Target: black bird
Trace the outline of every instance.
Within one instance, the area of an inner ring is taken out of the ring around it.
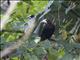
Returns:
[[[44,27],[40,35],[41,39],[41,41],[43,41],[47,39],[50,39],[52,35],[53,34],[54,34],[55,29],[55,25],[53,24],[51,20],[47,20],[47,22]]]

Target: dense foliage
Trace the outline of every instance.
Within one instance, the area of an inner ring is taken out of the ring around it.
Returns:
[[[43,20],[45,18],[54,19],[54,22],[56,26],[56,30],[54,36],[51,38],[56,40],[55,41],[51,41],[47,40],[37,43],[34,41],[39,40],[40,40],[40,37],[36,36],[33,32],[32,34],[28,40],[26,40],[24,44],[20,46],[21,47],[15,50],[17,51],[9,56],[10,60],[46,60],[44,59],[52,60],[79,60],[80,58],[80,1],[75,1],[77,2],[71,1],[72,2],[68,1],[35,1],[37,0],[33,1],[32,0],[28,1],[24,0],[25,1],[18,2],[17,6],[13,12],[12,13],[9,19],[9,22],[8,23],[3,30],[5,31],[0,32],[0,47],[1,45],[0,51],[4,50],[4,48],[8,47],[23,36],[26,23],[30,20],[29,19],[28,17],[31,15],[37,15],[39,13],[44,12],[40,15],[44,15],[43,14],[47,9],[48,8],[52,10],[43,16],[45,17],[42,17]],[[1,14],[1,18],[3,15],[4,14]],[[70,8],[71,3],[72,5]],[[77,6],[74,6],[75,5]],[[71,8],[73,9],[70,9]]]

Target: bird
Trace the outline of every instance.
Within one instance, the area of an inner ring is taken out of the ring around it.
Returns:
[[[47,39],[50,40],[51,36],[53,35],[55,31],[55,26],[53,22],[52,24],[52,20],[47,20],[47,22],[43,28],[41,33],[40,34],[41,41],[43,41]]]

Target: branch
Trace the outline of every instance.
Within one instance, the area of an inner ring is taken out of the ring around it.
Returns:
[[[70,9],[72,11],[69,11],[73,13],[78,17],[80,17],[80,15],[74,10]],[[63,3],[61,3],[64,8],[68,8],[68,6],[67,6]]]
[[[77,34],[78,31],[80,27],[80,24],[79,24],[76,29],[75,33],[73,34]],[[80,18],[77,19],[80,20]]]
[[[74,2],[71,2],[70,6],[67,8],[66,9],[65,13],[67,14],[70,10],[74,9],[76,6]]]
[[[4,15],[1,19],[0,24],[0,28],[1,26],[0,30],[2,30],[7,23],[9,22],[9,18],[12,13],[12,12],[15,8],[17,4],[18,1],[9,1],[11,2],[10,6]]]
[[[3,58],[11,54],[18,48],[23,44],[24,44],[27,39],[28,41],[28,39],[32,33],[34,29],[37,24],[35,21],[37,20],[32,20],[34,21],[29,21],[30,25],[29,24],[28,28],[25,29],[25,32],[22,38],[18,39],[17,42],[13,42],[15,43],[10,46],[6,48],[2,51],[0,53],[0,58]]]
[[[73,34],[75,31],[77,27],[80,22],[80,19],[78,19],[75,24],[74,26],[69,33]]]

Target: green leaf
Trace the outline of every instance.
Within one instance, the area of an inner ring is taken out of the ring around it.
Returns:
[[[19,57],[12,57],[11,60],[20,60]]]
[[[58,56],[56,55],[57,51],[52,48],[49,48],[48,56],[48,60],[57,60]]]
[[[61,59],[64,55],[65,53],[63,48],[61,49],[59,49],[57,53],[59,59]]]

